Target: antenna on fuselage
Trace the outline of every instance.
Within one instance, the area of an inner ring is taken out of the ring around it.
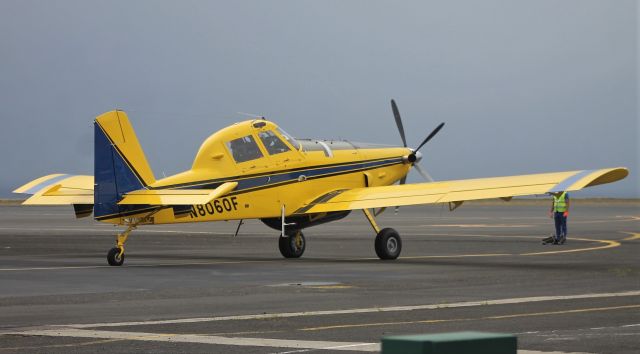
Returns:
[[[266,120],[266,117],[264,116],[251,113],[241,112],[235,112],[238,114],[250,117],[259,119]]]

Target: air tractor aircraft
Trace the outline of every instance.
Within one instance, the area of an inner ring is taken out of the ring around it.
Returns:
[[[107,254],[108,264],[121,266],[125,258],[125,243],[131,232],[139,226],[146,225],[233,220],[249,219],[259,219],[268,226],[279,231],[279,250],[285,258],[298,258],[305,252],[304,228],[345,218],[353,210],[362,210],[376,234],[374,247],[379,259],[396,259],[400,254],[402,246],[400,235],[392,228],[380,229],[374,218],[388,207],[422,204],[448,203],[451,211],[467,200],[501,198],[506,201],[515,196],[536,195],[560,191],[574,191],[623,179],[629,174],[626,167],[448,181],[433,181],[419,163],[422,157],[420,149],[441,130],[443,122],[415,148],[408,148],[397,104],[391,100],[392,109],[403,144],[402,148],[337,140],[296,139],[267,119],[257,119],[236,123],[215,133],[203,142],[190,169],[172,176],[156,180],[125,112],[117,110],[104,113],[94,120],[94,175],[51,174],[31,181],[13,192],[33,195],[22,204],[33,205],[73,205],[77,218],[93,215],[97,221],[126,226],[126,230],[116,236],[116,245]],[[426,183],[404,184],[411,168],[427,179]]]

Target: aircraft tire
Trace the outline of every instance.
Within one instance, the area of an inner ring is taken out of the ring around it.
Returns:
[[[107,260],[109,265],[114,266],[121,266],[124,262],[125,256],[124,252],[120,257],[120,249],[117,247],[113,247],[115,248],[110,249],[107,255]]]
[[[279,238],[279,249],[283,257],[288,258],[297,258],[301,257],[305,250],[306,246],[306,240],[301,230],[294,232],[285,237],[281,236]],[[296,232],[300,232],[301,241],[301,245],[296,245]]]
[[[385,260],[392,260],[396,259],[400,255],[402,247],[402,242],[400,236],[396,230],[392,228],[385,228],[380,231],[377,235],[375,241],[375,249],[376,253],[380,259]]]

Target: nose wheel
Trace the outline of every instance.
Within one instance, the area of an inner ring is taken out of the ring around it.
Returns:
[[[304,252],[306,245],[306,241],[304,235],[300,229],[296,231],[279,237],[279,249],[283,257],[288,258],[297,258],[301,257]]]

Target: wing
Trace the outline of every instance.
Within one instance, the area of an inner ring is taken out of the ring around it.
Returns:
[[[625,178],[629,171],[625,168],[604,169],[562,172],[476,179],[444,181],[426,183],[358,188],[346,190],[337,190],[319,197],[296,211],[295,214],[315,213],[346,210],[376,208],[395,206],[438,203],[497,198],[506,198],[518,196],[542,194],[559,191],[574,191],[601,184],[611,183]]]
[[[226,182],[214,189],[199,189],[195,190],[173,189],[143,189],[130,192],[125,194],[123,199],[117,204],[121,205],[138,205],[142,204],[155,205],[203,205],[230,192],[237,186],[238,182]]]
[[[88,205],[94,203],[94,181],[93,176],[81,175],[57,174],[51,174],[34,180],[20,187],[13,191],[14,193],[31,194],[32,196],[27,199],[23,204],[30,205],[67,205],[71,204],[78,205]]]

